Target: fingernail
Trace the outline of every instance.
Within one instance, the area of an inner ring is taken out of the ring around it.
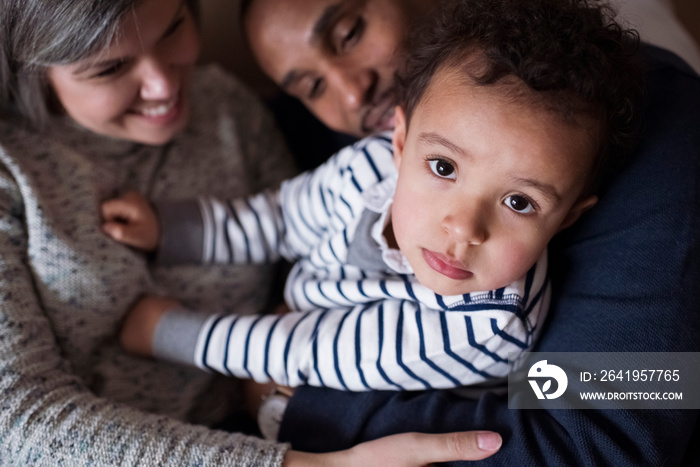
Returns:
[[[496,433],[490,432],[478,432],[477,435],[477,442],[478,448],[484,451],[494,451],[500,448],[502,444],[502,439],[500,435]]]

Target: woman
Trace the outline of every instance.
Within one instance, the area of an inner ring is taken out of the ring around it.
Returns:
[[[0,459],[18,465],[201,465],[303,465],[349,461],[361,462],[378,451],[411,465],[452,458],[482,458],[497,449],[497,443],[478,445],[479,433],[458,434],[453,437],[394,437],[325,458],[289,450],[287,446],[193,425],[214,425],[231,412],[232,386],[198,371],[129,357],[118,348],[115,335],[124,312],[144,293],[170,294],[194,306],[219,307],[228,303],[240,309],[257,309],[266,296],[271,271],[258,268],[149,268],[141,256],[108,240],[99,230],[98,206],[103,199],[133,188],[160,198],[188,197],[201,192],[230,197],[259,190],[288,176],[291,170],[286,153],[258,102],[234,80],[216,69],[194,70],[200,44],[194,0],[1,0],[0,5],[0,108],[6,120],[0,123],[0,253],[3,275],[0,285],[0,387],[4,403],[0,416]],[[409,459],[407,445],[432,447],[435,457]],[[439,448],[452,439],[461,449]]]

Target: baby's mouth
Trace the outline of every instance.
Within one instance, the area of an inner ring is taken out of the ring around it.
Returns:
[[[426,262],[433,270],[454,280],[465,280],[473,277],[473,273],[470,271],[465,269],[464,265],[451,259],[445,255],[427,250],[423,249],[423,257]]]

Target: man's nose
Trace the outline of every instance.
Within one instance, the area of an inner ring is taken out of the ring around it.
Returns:
[[[336,86],[340,101],[345,107],[354,110],[359,109],[368,102],[373,101],[373,96],[376,91],[377,78],[376,74],[370,70],[361,70],[342,67],[338,67],[333,70],[334,75],[332,82]]]

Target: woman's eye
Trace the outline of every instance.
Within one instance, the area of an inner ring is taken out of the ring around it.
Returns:
[[[522,196],[517,195],[513,195],[506,198],[504,202],[510,209],[519,213],[524,214],[534,212],[534,208],[531,202],[526,198]]]
[[[125,65],[126,62],[120,61],[99,71],[92,76],[95,78],[99,78],[108,77],[116,74],[120,72]]]
[[[185,16],[178,18],[166,31],[163,37],[168,37],[174,34],[185,21]]]
[[[444,160],[439,159],[435,159],[429,161],[430,168],[434,174],[442,178],[452,179],[456,179],[455,169],[452,164]]]

